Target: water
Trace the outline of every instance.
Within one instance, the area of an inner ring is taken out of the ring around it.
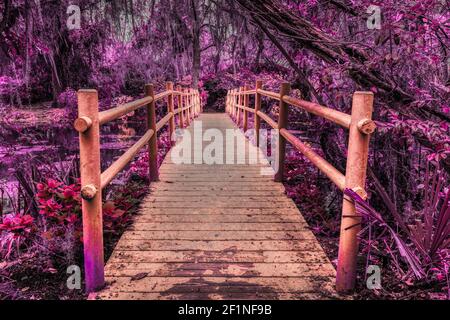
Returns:
[[[35,128],[30,131],[9,132],[4,140],[0,140],[0,194],[3,204],[3,214],[12,210],[12,201],[16,201],[18,190],[18,182],[15,173],[19,170],[30,171],[30,164],[35,165],[38,169],[43,166],[54,166],[55,172],[62,173],[67,171],[78,158],[79,148],[78,134],[72,127],[54,127],[46,129]],[[120,120],[101,127],[101,143],[102,171],[106,169],[112,162],[138,140],[145,132],[146,127],[144,121],[136,119]]]

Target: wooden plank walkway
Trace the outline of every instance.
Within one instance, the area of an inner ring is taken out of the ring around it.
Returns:
[[[131,228],[123,234],[105,268],[105,274],[108,285],[103,291],[90,297],[98,299],[317,299],[337,298],[334,288],[335,270],[293,202],[285,195],[283,185],[273,181],[271,176],[261,175],[261,168],[268,168],[268,164],[205,164],[205,160],[198,164],[175,164],[169,153],[160,169],[160,181],[150,185],[151,192],[142,205],[141,211]],[[213,127],[222,131],[236,127],[226,114],[203,114],[195,121],[201,121],[203,132]],[[253,160],[260,152],[239,132],[237,139],[246,144],[246,149],[234,148],[235,152]],[[211,143],[198,141],[191,142],[192,151],[196,147],[204,147]],[[225,161],[226,151],[218,155]],[[188,129],[193,137],[193,124]],[[175,147],[170,153],[177,152]]]

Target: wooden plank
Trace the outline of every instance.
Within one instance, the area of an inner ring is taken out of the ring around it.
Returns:
[[[177,222],[163,223],[149,223],[141,222],[129,228],[129,230],[138,231],[150,231],[154,230],[165,231],[233,231],[293,231],[304,230],[307,224],[302,222],[296,223],[219,223],[209,223],[189,222],[181,223]]]
[[[250,196],[263,197],[272,197],[286,195],[283,193],[278,191],[262,190],[228,190],[225,194],[223,191],[215,190],[197,190],[167,190],[155,190],[151,192],[151,197],[171,197],[184,196],[209,197],[237,197],[241,198]]]
[[[260,182],[244,181],[238,183],[232,184],[225,182],[191,181],[174,183],[174,182],[169,180],[165,180],[160,182],[161,186],[158,185],[157,188],[169,188],[173,190],[183,187],[189,190],[189,187],[195,190],[221,190],[219,189],[228,190],[230,189],[239,190],[253,189],[258,190],[268,190],[272,191],[276,190],[280,190],[285,191],[284,187],[280,184],[265,184]],[[152,185],[150,190],[156,187]]]
[[[132,262],[110,262],[105,269],[106,276],[115,277],[132,277],[144,272],[150,277],[310,277],[314,276],[327,277],[331,277],[335,275],[335,270],[326,263],[230,263],[221,263],[217,262],[211,263],[154,263],[140,262],[136,263]]]
[[[261,293],[235,292],[231,293],[227,292],[221,293],[205,293],[201,292],[189,293],[149,293],[139,292],[135,293],[123,292],[106,291],[99,294],[94,294],[90,296],[90,299],[107,300],[325,300],[336,299],[335,295],[328,296],[324,294],[314,293]]]
[[[169,174],[179,172],[208,172],[220,170],[219,172],[224,172],[222,173],[231,172],[259,173],[262,168],[267,168],[267,165],[260,165],[256,164],[252,165],[240,165],[236,164],[230,165],[223,164],[225,165],[214,164],[206,166],[202,165],[190,164],[182,164],[184,165],[165,163],[164,166],[160,167],[160,172]]]
[[[115,250],[113,254],[110,258],[109,263],[128,262],[142,262],[165,263],[210,263],[214,262],[219,263],[227,263],[231,262],[238,263],[300,263],[307,261],[310,263],[328,263],[329,261],[325,254],[319,251],[239,251],[235,250],[221,251],[198,250],[172,251],[125,251]]]
[[[276,187],[272,188],[266,185],[262,184],[250,184],[234,185],[220,184],[212,185],[207,182],[199,182],[201,183],[194,182],[190,183],[167,183],[163,186],[159,188],[162,191],[208,191],[225,192],[229,191],[236,192],[240,191],[244,192],[249,191],[273,191],[284,192],[286,189]],[[149,189],[151,193],[154,189],[153,187]]]
[[[218,201],[208,200],[210,201],[196,202],[164,202],[160,203],[156,202],[144,202],[141,207],[142,209],[163,208],[180,208],[187,209],[210,208],[252,208],[256,209],[265,208],[283,208],[294,209],[297,207],[291,202],[268,202],[270,201],[254,203],[256,202],[249,203],[223,201]]]
[[[256,215],[248,214],[217,214],[211,215],[199,213],[195,214],[188,213],[180,214],[178,209],[178,213],[166,214],[166,210],[161,210],[161,214],[145,215],[138,216],[134,220],[136,225],[139,223],[146,223],[150,222],[161,223],[168,223],[172,222],[189,223],[221,223],[225,222],[232,223],[241,223],[239,224],[248,223],[297,223],[305,221],[297,215],[281,215],[265,214],[267,215],[260,214]]]
[[[230,292],[265,293],[313,293],[318,291],[318,287],[326,295],[333,295],[333,289],[330,283],[331,277],[317,276],[315,277],[292,277],[288,278],[282,277],[255,277],[251,278],[237,277],[201,277],[197,278],[187,277],[146,277],[142,279],[133,281],[130,277],[107,277],[106,280],[110,282],[109,288],[113,291],[126,292],[158,292],[170,294],[173,293],[193,293],[197,292],[208,293],[213,293],[217,292],[224,293]]]
[[[314,235],[308,230],[296,231],[251,231],[253,232],[235,230],[229,231],[195,231],[191,230],[167,231],[168,230],[160,231],[143,231],[131,230],[123,235],[122,239],[131,240],[202,240],[206,241],[211,240],[310,240],[315,239]]]
[[[237,249],[242,251],[269,250],[274,251],[278,250],[287,251],[291,250],[295,251],[316,250],[322,250],[316,240],[293,240],[289,241],[275,240],[259,240],[247,241],[231,240],[233,241],[223,240],[198,241],[196,240],[129,240],[121,238],[116,247],[119,250],[168,250],[201,250],[220,251]]]
[[[169,172],[165,171],[160,171],[161,176],[168,177],[172,177],[180,175],[199,175],[204,176],[219,175],[225,177],[229,175],[239,176],[260,177],[262,170],[266,170],[265,168],[254,170],[226,170],[226,172],[220,172],[221,169],[218,168],[216,169],[211,168],[207,170],[195,170],[197,169],[186,170],[180,168],[174,169]],[[273,176],[265,176],[272,179],[273,179]],[[271,179],[269,179],[271,184],[275,185],[275,183],[272,183]]]
[[[248,182],[252,184],[256,184],[261,183],[270,182],[272,178],[265,176],[257,176],[251,177],[237,176],[231,177],[215,176],[205,177],[193,175],[188,177],[184,176],[164,177],[160,177],[161,182],[171,183],[194,182],[198,182],[202,183],[206,182],[210,183],[228,181],[231,185],[234,182],[240,183],[243,182]]]
[[[154,207],[148,210],[152,214],[141,213],[135,216],[140,217],[145,216],[149,217],[153,215],[169,215],[174,214],[178,215],[182,214],[195,215],[200,214],[202,215],[210,213],[210,215],[248,215],[252,216],[261,215],[273,215],[292,216],[296,216],[300,219],[303,219],[299,213],[294,211],[294,208],[280,208],[276,207],[272,208],[221,208],[209,206],[210,207],[194,208],[183,208],[179,207],[165,208],[156,208]],[[142,210],[147,209],[143,205]]]
[[[165,196],[152,194],[148,199],[146,203],[165,202],[188,202],[186,201],[195,202],[200,202],[205,203],[205,196],[191,195]],[[228,195],[224,193],[215,195],[213,199],[208,201],[212,203],[218,202],[231,201],[252,202],[259,203],[263,203],[267,202],[267,195],[256,196],[250,195],[252,196],[240,196]],[[290,202],[283,193],[278,195],[273,195],[269,198],[271,202],[279,202],[286,203]]]

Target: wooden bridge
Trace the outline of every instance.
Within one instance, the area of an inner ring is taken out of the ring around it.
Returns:
[[[351,200],[344,197],[337,281],[335,286],[336,272],[292,200],[286,196],[282,185],[285,144],[289,142],[307,157],[341,189],[351,188],[363,197],[369,138],[375,127],[371,119],[373,97],[371,93],[355,92],[351,116],[319,105],[290,97],[288,84],[282,84],[280,94],[263,90],[259,80],[254,91],[244,87],[228,92],[226,107],[227,114],[203,114],[198,91],[175,89],[169,82],[165,92],[155,96],[152,85],[146,86],[146,98],[99,113],[96,90],[83,90],[79,92],[79,116],[74,126],[80,133],[80,145],[86,286],[91,298],[102,299],[315,299],[338,298],[337,292],[345,292],[354,288],[357,247],[357,235],[360,219]],[[103,258],[101,191],[147,143],[149,147],[150,192],[131,228],[123,234],[105,268]],[[326,118],[350,129],[347,172],[346,177],[290,133],[287,129],[287,116],[288,104]],[[148,131],[137,143],[104,172],[100,172],[99,126],[143,106],[148,108]],[[157,132],[167,123],[171,134],[175,133],[176,121],[181,128],[186,128],[158,170],[156,161],[157,147]],[[261,118],[280,134],[273,157],[279,169],[275,171],[259,147],[263,143],[259,137]],[[277,123],[260,110],[262,97],[279,100],[280,114]],[[238,128],[241,123],[247,131],[249,113],[254,113],[256,144],[252,144]],[[167,115],[156,123],[155,102],[167,98]],[[249,108],[249,95],[255,95],[255,108]],[[212,140],[215,147],[211,150]]]

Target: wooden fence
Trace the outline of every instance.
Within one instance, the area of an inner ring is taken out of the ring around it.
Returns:
[[[78,110],[79,116],[73,125],[79,133],[80,143],[80,165],[83,232],[86,291],[91,292],[96,291],[104,286],[104,257],[102,211],[102,192],[114,178],[136,155],[140,150],[148,144],[149,154],[149,173],[151,181],[158,181],[157,155],[158,151],[157,140],[157,133],[168,123],[171,137],[175,129],[175,116],[178,115],[178,124],[182,128],[190,124],[191,120],[201,112],[201,104],[198,90],[190,89],[183,89],[179,86],[174,90],[173,83],[168,82],[164,92],[155,95],[153,85],[149,84],[145,86],[145,97],[132,102],[121,105],[105,111],[99,112],[98,95],[96,90],[78,90]],[[147,131],[142,137],[107,169],[101,173],[100,138],[100,126],[117,119],[144,106],[147,110]],[[167,100],[168,113],[157,123],[155,106],[156,102],[165,99]],[[178,109],[174,109],[175,103],[175,97]]]
[[[250,90],[247,86],[228,91],[226,102],[226,112],[236,121],[238,125],[242,124],[244,132],[248,129],[248,113],[254,113],[254,121],[256,142],[259,147],[259,133],[262,119],[280,134],[277,152],[278,170],[274,177],[275,181],[282,181],[283,176],[286,142],[290,143],[296,149],[302,153],[342,191],[347,188],[352,189],[365,200],[367,197],[365,185],[370,135],[376,130],[376,124],[372,121],[373,103],[374,98],[372,92],[354,92],[351,115],[310,102],[290,97],[290,83],[282,83],[279,93],[262,90],[262,81],[257,81],[255,89]],[[349,130],[348,152],[345,176],[343,174],[296,137],[288,129],[288,106],[301,109],[331,121]],[[351,291],[355,287],[356,271],[356,262],[358,250],[357,234],[360,230],[361,218],[356,211],[353,201],[344,195],[342,210],[337,271],[336,287],[339,292]],[[261,111],[261,97],[267,97],[279,102],[279,116],[277,122]],[[249,108],[249,95],[255,95],[255,108]]]

